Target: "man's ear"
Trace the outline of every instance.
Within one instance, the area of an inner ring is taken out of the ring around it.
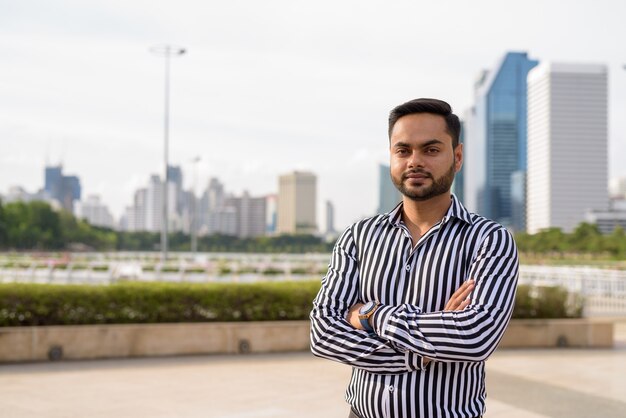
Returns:
[[[463,162],[463,144],[459,143],[454,150],[454,152],[455,172],[459,172],[462,166]]]

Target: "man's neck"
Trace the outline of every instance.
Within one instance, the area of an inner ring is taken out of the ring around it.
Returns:
[[[424,234],[445,216],[452,202],[450,192],[449,192],[424,201],[416,201],[404,196],[403,203],[402,220],[408,228],[412,236],[414,246],[423,234]]]

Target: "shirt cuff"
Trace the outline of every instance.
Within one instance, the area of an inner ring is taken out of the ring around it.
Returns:
[[[395,311],[396,307],[391,306],[379,305],[375,312],[371,315],[371,324],[374,331],[378,336],[384,337],[384,332],[391,316]]]
[[[412,370],[423,370],[427,367],[424,363],[424,357],[410,351],[406,351],[406,365],[407,369]]]

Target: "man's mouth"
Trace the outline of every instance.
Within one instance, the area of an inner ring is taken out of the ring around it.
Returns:
[[[429,173],[421,172],[409,172],[403,174],[403,180],[411,179],[416,180],[421,180],[428,179],[432,177]]]

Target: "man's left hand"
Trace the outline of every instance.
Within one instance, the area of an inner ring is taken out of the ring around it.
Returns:
[[[359,312],[360,308],[365,304],[362,303],[358,303],[354,305],[349,309],[346,319],[355,329],[364,330],[364,329],[359,319]]]

